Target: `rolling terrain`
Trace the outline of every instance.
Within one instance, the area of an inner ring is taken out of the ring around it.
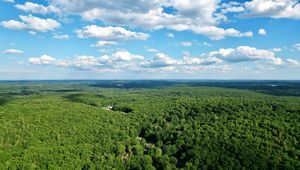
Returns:
[[[190,81],[186,80],[154,81],[127,81],[23,81],[19,82],[9,81],[0,83],[0,169],[300,169],[300,157],[300,82],[296,81]]]

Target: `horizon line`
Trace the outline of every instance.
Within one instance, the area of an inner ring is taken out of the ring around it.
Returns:
[[[23,81],[183,81],[181,80],[188,81],[300,81],[300,79],[186,79],[182,78],[184,79],[3,79],[1,80],[0,78],[0,82],[6,82]]]

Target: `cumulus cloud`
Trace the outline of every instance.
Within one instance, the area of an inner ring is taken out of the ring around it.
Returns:
[[[232,64],[243,62],[251,62],[255,64],[260,64],[264,63],[273,67],[285,64],[281,58],[275,56],[273,52],[268,50],[258,49],[246,46],[241,46],[236,48],[228,48],[226,49],[222,48],[216,51],[213,51],[196,56],[186,55],[185,54],[181,57],[175,58],[163,53],[156,53],[153,57],[145,58],[144,56],[132,54],[125,50],[116,51],[110,54],[106,54],[99,57],[89,56],[77,56],[74,58],[58,59],[45,55],[38,58],[30,58],[28,63],[43,65],[52,65],[60,67],[71,67],[79,69],[85,69],[97,71],[143,71],[150,72],[161,71],[184,72],[188,72],[205,70],[210,68],[216,69],[222,72],[230,71],[230,67],[226,64]],[[295,64],[296,62],[288,59],[286,62]]]
[[[145,61],[142,65],[145,67],[153,67],[155,68],[160,67],[164,67],[176,65],[180,64],[183,61],[177,60],[163,53],[157,53],[153,59]]]
[[[205,42],[201,43],[205,46],[210,47],[214,46],[213,45],[207,42]]]
[[[223,60],[213,57],[205,57],[207,58],[199,57],[191,57],[185,56],[181,58],[177,59],[175,59],[165,54],[161,53],[157,53],[154,58],[145,61],[141,63],[142,70],[149,72],[160,72],[164,71],[173,72],[194,73],[202,71],[209,69],[213,69],[218,68],[216,69],[222,68],[222,65],[216,65],[223,62],[221,61]]]
[[[215,40],[219,40],[228,36],[231,37],[251,37],[253,33],[248,31],[242,32],[233,28],[224,29],[217,27],[220,23],[227,20],[226,13],[243,12],[244,8],[241,3],[234,2],[224,3],[220,5],[221,0],[196,0],[150,0],[146,1],[142,0],[124,0],[121,2],[117,0],[112,0],[108,3],[104,1],[96,0],[51,0],[49,6],[44,6],[39,4],[28,2],[23,5],[19,4],[15,6],[23,11],[42,14],[57,13],[63,15],[79,15],[84,19],[90,21],[99,20],[107,24],[111,24],[130,27],[148,29],[160,29],[165,28],[180,31],[190,30],[197,34],[201,34]],[[172,7],[177,12],[171,13],[165,13],[164,7]],[[167,37],[174,37],[174,34],[168,34]]]
[[[107,54],[112,52],[115,51],[114,49],[110,48],[100,48],[102,49],[98,49],[97,51],[104,54]]]
[[[117,42],[113,41],[99,41],[96,43],[91,45],[91,47],[101,47],[108,46],[117,45]]]
[[[196,33],[205,35],[209,37],[213,40],[220,40],[225,38],[226,37],[252,37],[253,35],[253,33],[251,31],[247,32],[241,32],[237,30],[232,28],[226,29],[221,28],[213,26],[206,26],[204,27],[192,27],[191,29]]]
[[[286,60],[289,65],[296,66],[300,66],[300,61],[292,59],[291,60],[290,58]]]
[[[95,57],[91,56],[87,57],[83,57],[81,56],[72,61],[69,61],[70,65],[78,68],[93,69],[100,69],[107,68],[114,69],[118,69],[122,68],[130,70],[136,67],[136,63],[140,61],[138,60],[143,60],[144,58],[143,56],[131,54],[130,52],[124,50],[122,51],[117,51],[114,53],[110,55],[104,55],[100,57]]]
[[[180,44],[185,47],[189,47],[193,45],[193,42],[183,41],[185,42],[181,42]]]
[[[18,17],[22,20],[20,21],[12,20],[6,21],[2,21],[0,24],[2,26],[5,28],[9,29],[26,30],[34,31],[43,32],[51,31],[60,26],[60,23],[59,23],[55,20],[49,18],[45,19],[39,18],[31,15],[25,16],[21,15]]]
[[[37,35],[38,34],[34,31],[28,31],[29,34],[33,35]]]
[[[244,12],[245,10],[242,3],[231,1],[228,3],[222,3],[220,7],[222,13],[226,14],[227,13],[237,13]]]
[[[184,0],[186,1],[178,0],[151,0],[147,1],[141,0],[124,0],[121,2],[117,0],[112,0],[108,3],[104,1],[87,0],[83,2],[79,0],[53,0],[51,4],[59,7],[66,12],[74,14],[79,14],[84,18],[88,20],[94,20],[96,19],[104,21],[107,23],[133,23],[136,25],[142,26],[157,27],[158,25],[163,26],[167,24],[172,23],[176,24],[178,20],[187,19],[192,21],[190,18],[197,19],[198,23],[213,24],[217,23],[219,19],[214,16],[219,0],[210,0],[212,1],[200,0],[196,1],[192,0]],[[177,10],[176,14],[170,14],[164,13],[163,6],[169,6]],[[169,21],[167,20],[173,17],[176,21]]]
[[[89,56],[75,56],[75,58],[67,59],[56,59],[50,56],[46,55],[36,58],[31,58],[28,60],[30,64],[43,65],[51,65],[59,67],[72,67],[72,68],[89,70],[110,72],[123,71],[145,71],[149,72],[158,71],[171,71],[182,70],[180,71],[189,70],[195,70],[196,68],[205,67],[209,65],[217,64],[223,61],[219,59],[214,57],[203,58],[193,57],[184,57],[177,59],[171,57],[163,53],[156,53],[154,57],[150,59],[146,59],[140,55],[136,55],[124,50],[120,50],[122,51],[117,51],[109,55],[103,55],[99,57]]]
[[[174,38],[175,37],[173,33],[168,33],[165,35],[169,38]]]
[[[150,52],[156,53],[160,51],[157,49],[151,48],[147,48],[147,51]]]
[[[111,58],[108,60],[115,61],[124,61],[139,60],[143,60],[144,58],[143,56],[139,55],[134,55],[127,51],[123,50],[122,51],[118,51],[112,54]]]
[[[273,48],[272,50],[275,52],[281,52],[283,50],[280,48]]]
[[[89,25],[80,30],[76,30],[77,36],[80,38],[99,38],[103,40],[109,40],[107,41],[116,40],[144,40],[148,39],[150,35],[145,33],[129,31],[124,28],[120,27],[114,27],[110,26],[108,27],[104,27],[93,25]]]
[[[236,48],[228,48],[226,49],[222,48],[217,51],[215,51],[208,53],[208,56],[219,58],[228,62],[232,63],[243,62],[256,61],[263,60],[267,61],[271,64],[276,65],[282,65],[283,63],[282,59],[279,58],[275,56],[274,52],[267,50],[261,49],[257,49],[253,47],[245,46],[240,46]]]
[[[125,0],[121,2],[117,0],[113,0],[109,3],[98,0],[88,0],[84,1],[78,0],[51,0],[48,6],[30,2],[26,2],[24,5],[18,4],[15,7],[26,12],[43,14],[56,13],[64,15],[78,15],[87,20],[99,20],[107,24],[113,24],[122,26],[126,26],[138,28],[153,29],[160,29],[164,28],[171,29],[178,31],[190,30],[198,34],[202,34],[212,39],[217,40],[230,36],[235,37],[251,37],[252,33],[248,31],[242,32],[233,28],[225,29],[218,27],[219,23],[227,20],[226,13],[242,13],[242,16],[249,17],[260,17],[283,18],[300,19],[300,6],[296,0],[253,0],[242,3],[231,1],[227,3],[220,3],[220,0],[210,0],[212,1],[200,0],[195,1],[193,0],[150,0],[146,2],[143,0]],[[172,13],[164,13],[164,7],[170,7],[176,11]],[[5,0],[12,2],[11,0]],[[261,35],[265,35],[263,32]]]
[[[175,59],[163,53],[157,53],[153,59],[147,60],[142,63],[142,67],[150,68],[154,68],[171,67],[178,67],[183,68],[181,67],[196,66],[211,65],[221,63],[222,61],[222,60],[215,57],[205,57],[205,58],[185,56],[181,58],[177,59]]]
[[[300,5],[295,4],[299,1],[293,0],[253,0],[251,1],[243,3],[246,10],[246,11],[243,15],[243,16],[250,17],[262,17],[279,18],[283,18],[300,19]]]
[[[15,1],[13,0],[1,0],[4,2],[11,3],[15,3]]]
[[[219,10],[221,0],[196,0],[147,0],[149,1],[141,0],[111,0],[109,4],[105,1],[97,0],[51,0],[48,7],[33,3],[26,3],[23,5],[17,5],[16,7],[25,11],[44,14],[53,13],[59,13],[62,15],[79,15],[84,19],[89,21],[98,20],[106,24],[113,24],[119,26],[126,26],[132,28],[141,28],[151,30],[164,28],[179,31],[191,30],[195,33],[204,35],[214,40],[219,40],[228,36],[233,37],[251,37],[252,33],[248,31],[242,32],[233,28],[225,29],[217,27],[219,24],[227,19],[225,14],[231,12],[241,12],[243,9],[240,3],[235,3],[231,2],[227,4],[223,3],[222,10]],[[176,12],[170,13],[166,13],[164,7],[171,7]],[[168,37],[173,37],[173,34],[168,34]],[[142,39],[147,39],[144,34]]]
[[[201,34],[210,38],[210,39],[217,40],[223,39],[228,36],[231,37],[250,37],[253,35],[252,32],[241,32],[233,28],[225,29],[215,26],[216,22],[213,18],[207,17],[207,22],[204,22],[205,17],[203,18],[189,18],[193,14],[188,15],[188,11],[183,12],[187,18],[183,18],[182,15],[176,16],[169,14],[162,13],[162,9],[161,9],[142,15],[138,14],[133,16],[128,16],[128,18],[113,20],[118,22],[120,20],[119,24],[133,26],[128,23],[135,23],[134,27],[139,27],[148,29],[151,28],[156,29],[160,29],[165,28],[180,31],[190,30],[197,34]],[[115,13],[114,17],[119,16],[123,16],[123,14],[116,15]],[[189,9],[190,5],[188,5],[186,10]],[[125,21],[129,18],[132,20],[129,21]],[[100,11],[94,11],[94,13],[98,13]],[[102,18],[100,17],[95,17],[95,19]],[[99,16],[94,14],[91,16]],[[180,7],[184,10],[186,8]],[[107,23],[113,23],[112,21]],[[132,14],[126,14],[129,15],[134,15]],[[207,10],[206,8],[203,10]],[[92,9],[95,10],[97,9]]]
[[[58,35],[56,34],[52,37],[56,39],[67,40],[70,38],[69,35],[64,34],[62,35]]]
[[[210,65],[217,64],[223,62],[221,59],[214,57],[210,57],[210,56],[205,58],[189,57],[183,57],[183,64],[186,65]]]
[[[98,62],[98,59],[93,56],[78,56],[73,60],[66,60],[58,61],[57,64],[59,66],[71,66],[76,67],[82,69],[92,69],[90,68],[101,66],[102,64]]]
[[[258,34],[262,35],[266,35],[268,33],[264,30],[266,29],[259,29],[258,32]]]
[[[24,53],[24,51],[16,49],[8,49],[1,52],[4,54],[20,54]]]
[[[23,5],[19,4],[15,5],[15,7],[23,11],[28,12],[40,14],[47,15],[45,14],[55,13],[59,13],[60,10],[58,8],[51,5],[46,7],[42,5],[30,2],[27,2]]]
[[[143,60],[144,56],[131,54],[130,52],[123,50],[119,51],[117,51],[109,55],[105,55],[98,57],[82,55],[84,56],[76,56],[75,58],[71,59],[57,59],[53,57],[46,55],[42,55],[41,57],[37,58],[29,58],[28,62],[31,64],[42,65],[52,65],[62,67],[72,67],[80,69],[86,69],[93,70],[106,68],[115,69],[119,68],[118,69],[122,68],[131,69],[135,66],[137,62]]]
[[[298,44],[294,44],[293,46],[295,49],[300,51],[300,43],[296,43]]]
[[[178,14],[185,17],[192,18],[196,19],[203,18],[203,22],[208,23],[217,23],[219,18],[215,17],[214,14],[215,13],[219,3],[219,0],[210,0],[212,1],[200,0],[197,1],[193,0],[184,0],[186,1],[178,0],[174,0],[172,3],[173,7],[178,10]]]
[[[29,58],[29,60],[28,60],[30,64],[44,65],[48,65],[53,64],[55,63],[56,59],[48,55],[45,54],[40,57],[36,58]]]
[[[275,57],[275,58],[270,60],[269,62],[270,64],[279,66],[284,64],[283,60],[281,58]]]

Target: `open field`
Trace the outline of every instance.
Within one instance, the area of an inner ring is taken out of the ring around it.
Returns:
[[[0,82],[0,169],[149,169],[300,169],[300,143],[300,81],[178,81],[127,81],[17,81]]]

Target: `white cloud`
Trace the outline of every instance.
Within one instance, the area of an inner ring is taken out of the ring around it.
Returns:
[[[210,70],[215,70],[221,73],[225,73],[232,70],[232,68],[228,65],[201,65],[199,66],[184,66],[179,69],[180,72],[188,73],[190,74],[194,74],[196,73],[205,71],[209,69]]]
[[[205,42],[201,43],[205,46],[210,47],[214,46],[213,45],[207,42]]]
[[[279,18],[283,18],[300,19],[300,5],[294,5],[298,2],[295,0],[253,0],[251,1],[243,3],[246,10],[247,11],[243,15],[247,17],[262,17]]]
[[[228,36],[231,37],[250,37],[253,35],[252,32],[245,32],[243,33],[239,31],[232,28],[226,29],[220,28],[216,26],[214,26],[213,19],[207,19],[211,21],[212,22],[203,23],[203,18],[191,19],[193,18],[184,18],[165,13],[161,14],[162,10],[163,9],[160,9],[156,11],[151,11],[151,13],[144,15],[139,16],[139,15],[133,17],[132,19],[133,21],[127,21],[130,23],[136,23],[135,27],[158,29],[166,28],[178,31],[181,31],[190,30],[197,34],[201,34],[206,36],[210,38],[210,39],[217,40],[223,39]],[[122,23],[119,24],[124,25],[126,25],[133,26],[127,23],[123,23],[124,22],[125,22],[127,18],[123,18],[125,19],[120,19]],[[115,13],[114,17],[119,15],[117,15]],[[124,16],[121,13],[120,16]],[[136,20],[139,19],[139,21],[134,21],[135,20]],[[118,21],[119,19],[116,19]],[[197,20],[197,22],[194,21]],[[154,16],[157,15],[159,16]],[[95,17],[98,18],[100,17]]]
[[[1,0],[4,2],[11,3],[15,3],[15,1],[13,0]]]
[[[293,46],[295,49],[300,51],[300,43],[296,43],[298,44],[294,44]]]
[[[168,33],[165,35],[169,38],[174,38],[175,37],[173,33]]]
[[[143,56],[139,55],[134,55],[127,51],[123,50],[124,51],[118,51],[112,54],[111,60],[120,61],[126,61],[137,60],[135,59],[139,60],[143,60],[144,58]]]
[[[197,19],[197,23],[206,24],[213,24],[217,23],[219,19],[214,16],[219,0],[210,0],[212,1],[200,0],[196,1],[192,0],[150,0],[146,1],[142,0],[124,0],[120,2],[119,0],[110,0],[111,3],[107,3],[103,1],[89,0],[82,1],[78,0],[69,1],[61,0],[53,0],[51,5],[58,6],[67,13],[77,14],[88,20],[94,20],[96,19],[104,21],[107,23],[116,23],[121,24],[128,23],[126,24],[133,23],[135,25],[153,27],[151,28],[157,27],[164,26],[170,23],[175,23],[174,25],[178,24],[178,20],[184,20],[186,19],[192,21]],[[163,13],[163,9],[162,6],[173,6],[177,11],[175,15]],[[174,21],[167,20],[174,17]]]
[[[281,52],[283,50],[280,48],[273,48],[273,51],[276,52]]]
[[[36,35],[37,33],[33,31],[29,31],[28,33],[32,35]]]
[[[174,58],[163,53],[157,53],[151,58],[145,58],[144,56],[132,54],[125,50],[116,51],[111,54],[106,54],[99,57],[89,56],[76,56],[75,58],[59,59],[44,55],[39,58],[30,58],[28,63],[43,65],[51,65],[59,67],[69,67],[79,69],[93,70],[99,72],[137,71],[154,72],[160,71],[183,72],[193,73],[209,69],[215,69],[221,72],[228,72],[231,68],[225,62],[232,64],[243,62],[251,62],[254,64],[259,64],[264,63],[275,68],[275,66],[283,65],[286,64],[271,51],[245,46],[239,46],[241,47],[233,48],[221,49],[200,55],[196,57],[189,54],[179,58]],[[295,61],[287,60],[288,63],[295,63]]]
[[[20,54],[24,53],[24,51],[16,49],[9,49],[2,51],[2,53],[7,54]]]
[[[286,60],[289,65],[296,66],[300,66],[300,61],[299,61],[292,59],[290,59],[290,58]]]
[[[92,44],[91,47],[101,47],[108,46],[117,45],[117,42],[113,41],[99,41],[95,44]]]
[[[90,68],[101,66],[102,64],[98,62],[98,59],[93,56],[77,56],[76,59],[72,60],[60,61],[58,63],[59,66],[64,66],[64,64],[67,66],[71,66],[83,69],[92,69]]]
[[[24,61],[20,61],[16,63],[19,65],[23,65],[24,63]]]
[[[185,67],[185,68],[193,66],[200,66],[217,64],[222,62],[222,60],[218,58],[209,56],[205,58],[185,56],[179,59],[175,59],[163,53],[157,53],[153,59],[147,60],[142,63],[142,67],[149,68],[155,68],[174,67],[179,67],[181,68]]]
[[[19,4],[15,5],[15,7],[23,11],[28,12],[34,13],[41,14],[45,15],[51,13],[59,13],[60,10],[56,7],[52,6],[51,5],[46,7],[42,5],[30,2],[27,2],[23,5]]]
[[[10,21],[3,21],[0,23],[1,25],[2,26],[9,29],[24,29],[26,28],[26,24],[22,23],[18,21],[12,20],[8,20]]]
[[[282,65],[284,64],[284,63],[282,59],[277,57],[275,57],[275,58],[270,60],[269,63],[273,65],[279,65],[277,66]]]
[[[107,27],[103,27],[94,25],[90,25],[85,27],[81,30],[76,30],[77,36],[80,38],[99,38],[103,40],[109,40],[107,41],[116,40],[135,40],[133,39],[140,40],[144,40],[148,39],[150,35],[145,33],[137,32],[133,32],[121,27],[113,27],[111,26]]]
[[[147,48],[148,53],[149,52],[153,52],[155,53],[159,52],[159,50],[152,48]]]
[[[193,45],[193,43],[191,42],[184,41],[186,42],[181,42],[180,44],[185,47],[189,47]]]
[[[69,35],[63,34],[65,35],[58,35],[56,34],[52,37],[56,39],[67,40],[70,38]]]
[[[32,16],[33,15],[24,16],[20,15],[19,18],[20,16],[21,21],[10,20],[8,21],[2,21],[0,24],[1,25],[6,28],[11,29],[15,29],[20,30],[24,29],[32,31],[44,32],[51,31],[60,26],[60,23],[59,23],[55,20],[48,18],[49,19],[44,19]]]
[[[171,66],[180,64],[182,61],[174,59],[171,57],[163,53],[157,53],[153,59],[145,61],[142,65],[145,67],[149,67],[153,68],[154,66],[154,68],[163,67]]]
[[[51,65],[61,67],[73,67],[79,69],[96,70],[109,68],[110,69],[126,69],[130,70],[135,68],[138,62],[143,60],[144,56],[131,54],[130,52],[123,50],[119,51],[117,51],[110,55],[105,55],[98,57],[82,55],[84,56],[76,56],[75,58],[71,59],[56,59],[50,56],[46,55],[44,55],[38,58],[29,58],[28,62],[31,64],[40,65]]]
[[[108,3],[104,1],[96,0],[52,0],[48,6],[28,2],[23,5],[16,5],[16,7],[25,11],[30,12],[43,14],[54,13],[58,13],[61,15],[79,15],[84,19],[90,21],[99,20],[107,24],[112,24],[122,26],[127,26],[131,28],[156,29],[160,29],[164,28],[179,31],[191,30],[195,33],[204,35],[214,40],[219,40],[228,36],[231,37],[250,37],[254,34],[248,31],[246,32],[241,32],[233,28],[226,29],[220,28],[217,25],[227,20],[226,13],[238,12],[245,11],[241,3],[234,2],[224,3],[220,5],[221,0],[196,0],[150,0],[146,1],[142,0],[124,0],[120,2],[119,0],[112,0]],[[169,14],[164,12],[163,6],[173,7],[177,12]],[[175,36],[172,33],[166,35],[171,38]],[[144,34],[143,39],[147,39]]]
[[[172,4],[178,11],[178,15],[183,16],[187,18],[195,19],[196,20],[195,22],[205,23],[205,25],[209,23],[212,24],[218,23],[219,22],[219,18],[218,18],[214,15],[216,12],[216,10],[220,1],[218,0],[209,0],[211,1],[203,0],[197,0],[199,1],[191,0],[184,0],[186,1],[180,0],[173,0]]]
[[[57,60],[56,59],[50,56],[45,54],[38,58],[29,58],[29,60],[28,60],[30,64],[45,65],[55,64],[53,63]]]
[[[227,29],[223,29],[218,27],[212,26],[207,26],[203,27],[193,27],[192,30],[196,33],[202,34],[207,36],[211,38],[209,39],[216,40],[220,40],[225,38],[226,37],[252,37],[253,35],[253,33],[251,32],[245,32],[243,33],[239,31],[232,28]]]
[[[258,34],[262,35],[266,35],[268,33],[264,30],[266,29],[259,29],[258,32]]]
[[[104,54],[110,53],[114,51],[114,49],[110,48],[101,48],[103,49],[98,49],[97,51]]]
[[[219,8],[221,0],[196,0],[147,0],[149,1],[141,0],[125,0],[121,1],[117,0],[110,0],[110,4],[104,1],[92,0],[52,0],[49,5],[57,8],[65,15],[80,15],[84,19],[90,21],[99,20],[107,24],[111,24],[133,28],[140,28],[153,30],[154,29],[160,29],[164,28],[179,31],[191,30],[195,33],[204,35],[215,40],[219,40],[228,36],[233,37],[252,37],[252,32],[241,32],[233,28],[225,29],[216,26],[228,18],[223,13],[243,11],[242,10],[241,4],[235,3],[230,3],[226,7],[223,5],[223,12],[220,12]],[[171,14],[164,12],[163,6],[172,7],[177,11]],[[174,34],[168,34],[171,38]]]
[[[183,57],[183,64],[186,65],[210,65],[220,63],[223,61],[220,59],[215,57],[199,58],[187,57]]]
[[[275,56],[274,52],[267,50],[261,49],[257,49],[253,47],[245,46],[240,46],[236,48],[228,48],[226,49],[222,48],[217,51],[215,51],[208,53],[208,56],[220,58],[221,59],[231,63],[244,62],[255,61],[264,60],[274,65],[282,65],[283,63],[283,61],[279,58]]]
[[[237,13],[244,12],[245,10],[242,3],[230,1],[229,3],[222,3],[220,7],[221,8],[221,12],[225,14],[228,13]]]
[[[96,8],[107,9],[125,11],[123,12],[128,12],[128,10],[141,12],[145,12],[154,7],[155,7],[159,6],[162,1],[160,0],[159,1],[155,0],[143,1],[145,0],[125,0],[121,1],[117,0],[111,0],[109,4],[107,1],[97,0],[83,0],[85,1],[79,0],[51,0],[51,5],[60,7],[62,9],[66,12],[74,14],[78,14],[91,9]]]

